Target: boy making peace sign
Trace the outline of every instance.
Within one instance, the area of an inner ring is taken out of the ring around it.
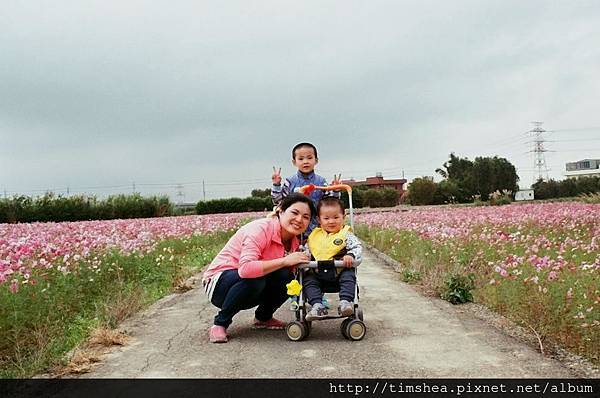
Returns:
[[[298,172],[284,180],[282,185],[281,168],[277,169],[273,166],[272,185],[271,193],[273,204],[277,207],[283,198],[287,196],[297,188],[312,184],[318,186],[328,186],[327,182],[324,177],[318,175],[313,171],[318,162],[317,149],[313,144],[304,142],[296,145],[292,150],[292,164],[298,168]],[[323,197],[328,196],[340,197],[340,193],[332,191],[315,190],[308,195],[316,206]],[[302,237],[306,238],[318,224],[316,217],[313,217],[309,226]],[[339,176],[335,176],[332,185],[340,184],[341,173]]]

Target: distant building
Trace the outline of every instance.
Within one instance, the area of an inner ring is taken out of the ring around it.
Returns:
[[[175,203],[174,206],[175,210],[180,214],[196,214],[196,203]]]
[[[515,201],[535,200],[534,199],[534,190],[532,189],[524,189],[517,191],[515,194]]]
[[[365,186],[369,188],[376,189],[391,188],[397,191],[400,198],[405,191],[404,187],[408,180],[404,179],[389,179],[387,180],[383,178],[382,173],[376,173],[376,176],[372,177],[368,177],[363,181],[357,181],[353,179],[346,180],[342,180],[342,183],[349,185],[353,187],[360,186]]]
[[[566,172],[564,173],[565,177],[570,178],[589,177],[596,176],[600,176],[600,159],[586,159],[575,162],[566,163]]]

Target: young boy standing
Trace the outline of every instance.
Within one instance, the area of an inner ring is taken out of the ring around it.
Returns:
[[[327,182],[324,177],[318,175],[313,171],[318,162],[317,149],[312,143],[303,142],[296,145],[292,150],[292,164],[298,168],[297,173],[285,179],[282,185],[282,178],[279,171],[274,168],[274,173],[272,176],[272,186],[271,193],[273,204],[277,207],[283,198],[287,196],[297,188],[312,184],[316,186],[327,186]],[[339,192],[315,190],[309,195],[316,207],[322,198],[330,196],[339,197]],[[307,237],[318,224],[315,217],[302,237]],[[333,185],[340,182],[334,179]]]
[[[342,316],[349,316],[353,314],[353,304],[355,292],[356,278],[355,268],[352,267],[354,260],[360,260],[362,255],[362,247],[360,241],[351,231],[350,226],[344,226],[344,210],[342,202],[338,198],[329,197],[321,200],[317,208],[318,219],[320,226],[312,231],[308,238],[308,246],[313,257],[318,261],[322,260],[341,259],[345,267],[336,273],[336,281],[340,286],[338,312]],[[317,270],[306,271],[303,281],[303,287],[308,303],[312,305],[312,309],[306,316],[306,321],[312,321],[324,318],[328,315],[327,308],[323,305],[322,280]]]

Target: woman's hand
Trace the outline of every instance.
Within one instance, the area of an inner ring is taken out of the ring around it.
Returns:
[[[284,267],[288,267],[295,266],[302,263],[307,263],[311,260],[310,259],[306,253],[302,252],[294,252],[284,257],[283,262]]]
[[[346,268],[351,268],[353,265],[354,258],[353,257],[349,255],[345,255],[342,259],[343,263]]]

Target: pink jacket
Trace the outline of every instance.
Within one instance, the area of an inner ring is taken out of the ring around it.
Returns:
[[[281,226],[278,218],[265,218],[250,222],[239,229],[231,238],[205,271],[203,275],[203,281],[208,281],[215,273],[237,268],[240,278],[255,278],[263,276],[262,261],[285,257],[285,250],[281,240]],[[291,243],[290,252],[296,251],[299,245],[298,239],[294,237]]]

